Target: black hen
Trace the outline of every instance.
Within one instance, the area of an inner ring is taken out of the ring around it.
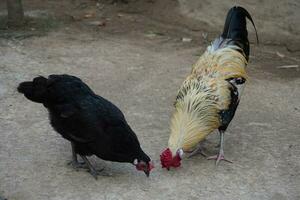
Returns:
[[[85,156],[95,155],[104,160],[119,162],[126,162],[134,164],[137,170],[143,170],[148,177],[153,166],[150,159],[141,148],[137,137],[126,121],[122,112],[113,104],[104,98],[97,95],[84,83],[78,77],[67,75],[51,75],[47,78],[41,76],[34,78],[33,81],[23,82],[18,86],[18,91],[24,94],[26,98],[34,102],[41,103],[48,109],[50,117],[50,122],[54,129],[72,143],[73,160],[72,162],[73,166],[79,167],[80,163],[77,160],[77,154],[81,156],[85,163],[89,168],[92,175],[96,178],[98,174]]]

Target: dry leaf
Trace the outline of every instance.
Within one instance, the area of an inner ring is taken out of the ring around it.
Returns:
[[[285,56],[285,55],[277,51],[276,53],[278,57],[279,56],[280,58],[284,58]]]
[[[90,18],[95,17],[95,13],[86,13],[84,16],[84,18]]]
[[[104,21],[99,21],[98,26],[106,26],[106,22]]]
[[[191,42],[193,40],[191,38],[187,38],[183,37],[182,40],[182,42]]]

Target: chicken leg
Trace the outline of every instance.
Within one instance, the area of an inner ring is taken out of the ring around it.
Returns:
[[[77,156],[77,154],[75,150],[75,145],[72,141],[71,143],[72,151],[72,162],[71,160],[68,164],[72,166],[75,169],[83,168],[87,168],[87,166],[85,162],[79,162]]]
[[[92,165],[86,157],[87,156],[80,155],[80,156],[84,162],[79,162],[77,156],[77,154],[75,150],[75,145],[72,141],[71,143],[72,149],[72,160],[69,164],[73,166],[76,169],[82,168],[87,169],[89,169],[91,175],[97,180],[97,175],[99,174],[98,172]],[[99,172],[103,170],[104,168],[100,170],[99,171]]]
[[[218,131],[220,132],[220,138],[219,147],[220,145],[219,149],[219,153],[217,155],[211,156],[206,159],[211,160],[216,160],[216,165],[218,165],[221,160],[231,163],[232,163],[232,161],[225,159],[224,152],[223,147],[224,149],[224,136],[225,132],[222,130]]]
[[[100,172],[104,170],[104,168],[98,171],[94,168],[90,162],[86,157],[87,156],[84,156],[80,155],[83,160],[87,165],[89,169],[91,175],[97,180],[98,178],[97,176],[100,174],[97,172]]]
[[[200,143],[198,143],[198,144],[194,150],[192,151],[186,152],[191,154],[188,155],[188,158],[190,158],[198,154],[200,154],[205,157],[207,157],[207,156],[204,152],[202,147]]]

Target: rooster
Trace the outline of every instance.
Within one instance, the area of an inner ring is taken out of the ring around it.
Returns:
[[[191,72],[180,87],[176,100],[174,104],[175,110],[171,119],[171,123],[170,128],[171,132],[168,144],[168,148],[163,151],[160,156],[162,167],[167,169],[179,167],[182,159],[185,153],[192,153],[189,155],[194,155],[197,153],[203,153],[200,144],[209,134],[218,129],[220,135],[219,150],[219,154],[207,158],[216,160],[216,166],[222,160],[232,162],[224,158],[224,134],[229,124],[233,118],[241,97],[247,77],[245,69],[249,59],[249,45],[246,18],[250,20],[255,29],[257,41],[258,42],[257,32],[252,18],[245,8],[239,7],[233,7],[228,12],[222,35],[213,42],[199,59],[193,66]]]
[[[80,79],[74,76],[66,75],[51,75],[47,78],[41,76],[34,78],[33,81],[23,82],[19,84],[18,91],[24,94],[26,98],[34,102],[42,104],[49,110],[50,122],[54,129],[66,139],[71,142],[73,159],[71,163],[73,167],[88,167],[92,175],[97,179],[98,173],[89,161],[86,156],[95,155],[104,160],[119,162],[125,162],[134,164],[136,169],[144,172],[148,178],[153,165],[149,157],[141,148],[137,137],[126,121],[122,112],[113,104],[102,97],[97,95]],[[77,154],[83,159],[84,163],[79,163],[77,159]]]

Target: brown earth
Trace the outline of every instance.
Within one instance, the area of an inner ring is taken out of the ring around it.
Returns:
[[[246,0],[239,2],[251,12],[259,32],[261,45],[251,44],[252,50],[248,70],[250,79],[235,118],[232,123],[225,138],[225,153],[228,159],[233,160],[234,164],[222,163],[217,167],[213,163],[200,156],[184,160],[181,169],[168,171],[162,170],[159,165],[159,153],[166,146],[169,134],[169,119],[172,112],[172,104],[178,88],[194,63],[212,39],[219,34],[227,11],[233,4],[229,1],[175,1],[171,0],[159,1],[131,1],[127,4],[118,3],[112,4],[106,1],[62,1],[54,0],[48,1],[24,0],[26,15],[31,17],[23,30],[7,30],[2,23],[0,33],[0,178],[0,194],[11,200],[124,199],[250,199],[294,200],[299,199],[300,177],[300,136],[299,132],[300,104],[299,37],[299,15],[295,11],[300,9],[298,1],[290,1],[286,4],[275,1],[258,1],[258,5]],[[40,105],[29,102],[15,91],[18,83],[38,75],[47,75],[54,73],[65,73],[77,75],[87,82],[96,93],[109,99],[123,110],[130,124],[137,134],[143,147],[155,161],[156,167],[149,179],[128,164],[106,162],[96,158],[91,159],[98,169],[105,165],[105,174],[96,181],[85,171],[76,171],[66,164],[71,160],[70,144],[52,130],[48,122],[46,110]],[[205,143],[206,152],[210,155],[217,152],[218,134],[212,134]],[[0,1],[0,11],[3,23],[5,12],[5,3]],[[251,40],[254,41],[252,27],[249,26]],[[189,42],[183,42],[183,38],[193,39]],[[277,24],[273,19],[281,20]],[[290,68],[281,67],[295,65]],[[292,29],[286,29],[291,24]]]

